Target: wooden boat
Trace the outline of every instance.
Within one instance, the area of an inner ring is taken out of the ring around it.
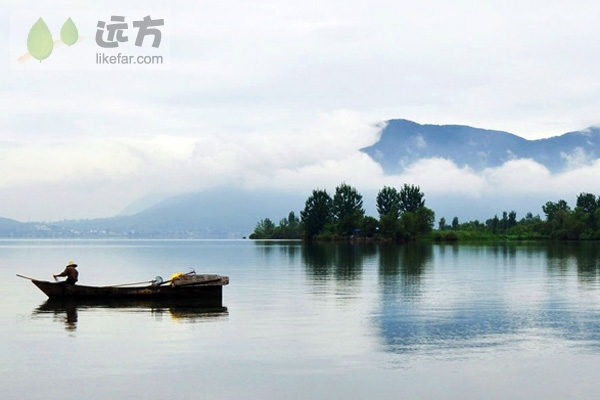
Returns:
[[[128,299],[153,300],[186,298],[200,300],[222,299],[222,288],[229,283],[229,277],[217,275],[198,275],[194,273],[187,273],[163,282],[162,279],[158,279],[147,285],[141,286],[130,286],[126,284],[110,286],[91,286],[67,284],[63,282],[52,282],[34,279],[20,275],[19,276],[28,279],[50,298],[95,299]]]

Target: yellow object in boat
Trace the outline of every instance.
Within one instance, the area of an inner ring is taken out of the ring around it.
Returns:
[[[178,272],[173,274],[172,275],[170,278],[171,281],[175,280],[180,277],[184,275],[182,272]]]

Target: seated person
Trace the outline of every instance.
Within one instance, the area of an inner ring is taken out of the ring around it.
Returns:
[[[78,271],[76,270],[77,264],[76,265],[74,261],[69,261],[64,271],[59,274],[55,274],[52,276],[56,279],[58,277],[67,277],[67,278],[64,282],[64,283],[69,284],[75,284],[78,280]]]

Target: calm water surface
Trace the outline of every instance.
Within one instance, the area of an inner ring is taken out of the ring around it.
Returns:
[[[1,241],[0,246],[0,274],[4,294],[0,315],[0,381],[3,399],[381,399],[596,399],[600,393],[600,245],[593,243],[575,244],[471,245],[305,245],[293,242],[211,241]],[[149,280],[159,275],[166,279],[176,272],[216,273],[230,276],[230,285],[224,288],[223,309],[146,304],[70,306],[51,303],[30,282],[16,277],[16,273],[47,280],[72,258],[79,264],[81,284],[102,285]]]

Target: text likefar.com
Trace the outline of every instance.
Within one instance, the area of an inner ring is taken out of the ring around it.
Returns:
[[[131,55],[126,55],[119,53],[116,55],[108,55],[104,53],[96,53],[96,64],[159,64],[163,64],[163,56],[156,55],[154,56],[145,56],[141,55],[137,56]]]

